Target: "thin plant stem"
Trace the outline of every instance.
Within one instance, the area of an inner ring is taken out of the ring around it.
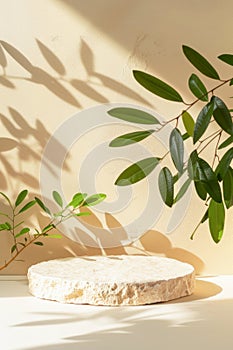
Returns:
[[[0,271],[4,269],[5,268],[16,259],[19,255],[20,254],[30,245],[34,242],[40,237],[44,235],[45,234],[41,233],[39,234],[34,236],[34,238],[30,239],[31,240],[27,243],[21,248],[17,250],[15,255],[7,261],[6,261],[4,265],[0,266]],[[50,227],[52,228],[45,232],[47,233],[56,227]]]
[[[231,81],[233,78],[232,78],[225,80],[221,80],[221,83],[216,86],[213,88],[207,91],[208,92],[204,94],[199,98],[198,98],[191,103],[189,104],[185,103],[185,105],[188,105],[188,107],[175,117],[174,117],[163,123],[161,127],[157,130],[159,131],[163,128],[168,124],[176,120],[176,126],[178,125],[178,121],[182,116],[184,112],[188,112],[196,103],[200,102],[202,98],[211,94],[213,95],[213,92]]]
[[[12,234],[13,238],[16,251],[18,253],[19,251],[16,238],[15,235],[15,206],[12,210]]]
[[[219,134],[219,135],[218,139],[216,143],[214,155],[212,165],[212,169],[214,166],[214,165],[216,158],[219,160],[218,152],[218,148],[222,134],[222,129]]]
[[[195,239],[194,238],[194,236],[199,228],[202,222],[200,221],[196,227],[195,228],[191,236],[190,237],[191,240]]]
[[[215,138],[219,136],[219,134],[223,131],[220,131],[212,137],[209,141],[210,142],[206,143],[206,145],[199,151],[198,155],[204,151],[210,143],[212,143]]]
[[[48,225],[39,232],[35,229],[35,231],[38,233],[34,234],[33,238],[28,234],[29,241],[24,244],[19,250],[18,245],[18,243],[15,237],[15,216],[18,214],[15,214],[15,209],[12,205],[12,214],[13,226],[11,232],[12,235],[14,240],[14,245],[16,246],[15,250],[16,252],[9,260],[5,261],[4,265],[0,266],[0,271],[4,269],[16,259],[24,250],[38,239],[48,235],[48,234],[51,230],[55,229],[63,222],[67,220],[74,215],[76,211],[80,209],[82,206],[83,202],[77,207],[72,209],[68,215],[63,215],[66,210],[68,209],[67,207],[62,210],[60,216],[59,214],[59,218],[55,217],[50,221]],[[45,228],[48,227],[47,231]],[[54,222],[57,220],[57,223]]]
[[[203,143],[207,140],[213,136],[217,134],[222,130],[220,129],[214,132],[210,135],[203,139],[199,140],[199,144],[200,143],[198,147],[198,149],[201,145]]]

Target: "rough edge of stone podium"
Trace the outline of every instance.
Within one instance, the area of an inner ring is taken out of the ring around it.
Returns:
[[[34,267],[47,262],[43,262],[33,266],[28,270],[29,290],[31,294],[39,298],[57,301],[63,303],[99,305],[109,306],[130,305],[141,305],[152,304],[160,302],[164,302],[190,295],[193,293],[195,282],[195,272],[193,267],[187,263],[178,262],[190,267],[191,272],[179,277],[146,282],[109,282],[89,282],[80,280],[64,279],[57,277],[41,275],[33,271]],[[167,258],[160,258],[166,260]],[[168,259],[175,261],[175,259]]]

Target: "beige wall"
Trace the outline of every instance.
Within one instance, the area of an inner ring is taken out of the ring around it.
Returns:
[[[187,90],[186,81],[192,72],[190,64],[186,62],[181,51],[181,45],[185,44],[195,48],[207,56],[226,78],[231,74],[229,69],[215,59],[218,54],[232,52],[233,44],[232,38],[233,26],[232,19],[233,5],[231,0],[220,1],[150,0],[97,0],[93,1],[71,0],[66,1],[58,0],[0,0],[1,19],[0,24],[1,39],[19,51],[11,51],[11,55],[6,53],[7,64],[0,54],[0,62],[4,67],[5,74],[0,77],[1,106],[0,137],[1,164],[0,173],[0,189],[13,197],[22,188],[29,188],[32,196],[40,192],[39,183],[40,158],[47,141],[57,127],[76,112],[102,103],[111,102],[130,103],[152,108],[166,118],[173,116],[180,110],[180,106],[153,96],[142,89],[132,78],[131,69],[145,70],[171,83],[188,99],[193,99]],[[47,240],[44,248],[33,246],[20,256],[25,262],[16,262],[1,272],[5,274],[20,274],[25,273],[29,265],[44,259],[83,254],[120,254],[153,253],[175,258],[192,263],[199,274],[233,273],[233,258],[232,211],[228,214],[225,234],[221,243],[217,245],[212,242],[206,224],[200,228],[193,242],[189,239],[190,233],[202,214],[203,208],[193,195],[188,211],[182,224],[169,237],[164,234],[166,223],[166,210],[154,228],[145,234],[141,239],[130,246],[104,250],[84,247],[64,237],[60,240]],[[64,187],[69,195],[76,190],[73,186],[73,170],[77,154],[73,152],[68,161],[69,167],[64,170]],[[97,189],[114,196],[113,185],[109,180],[108,168],[102,168],[101,179],[97,179]],[[0,243],[0,258],[2,262],[7,258],[11,243],[7,235],[1,232]],[[44,217],[27,218],[28,223],[47,222]],[[117,219],[109,215],[107,219],[109,228],[117,225]],[[110,139],[115,134],[109,130],[105,130],[101,137]],[[39,68],[33,76],[27,71],[31,64]],[[101,219],[94,215],[91,221],[97,226],[101,226]]]

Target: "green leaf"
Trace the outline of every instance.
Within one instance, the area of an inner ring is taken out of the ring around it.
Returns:
[[[38,241],[32,243],[36,244],[34,245],[43,246],[44,244],[42,242]]]
[[[21,204],[27,195],[28,194],[28,190],[24,190],[22,191],[21,191],[17,197],[16,201],[15,202],[15,207],[16,207]]]
[[[208,182],[209,181],[217,181],[217,177],[216,175],[208,163],[203,159],[198,157],[196,165],[196,179],[194,178],[196,181]]]
[[[233,169],[231,168],[229,168],[226,172],[226,173],[223,179],[223,194],[226,207],[228,209],[233,206]]]
[[[106,194],[100,193],[92,195],[90,197],[86,198],[82,206],[94,206],[100,203],[106,198]]]
[[[57,191],[53,191],[53,192],[52,194],[55,201],[60,207],[63,207],[63,201],[60,195]]]
[[[69,206],[73,206],[73,208],[76,208],[82,204],[87,196],[87,194],[85,193],[76,193],[73,197],[71,203],[70,201]]]
[[[180,132],[176,127],[175,129],[173,129],[170,135],[169,144],[170,151],[171,155],[171,157],[176,168],[179,172],[180,173],[182,173],[183,169],[184,155],[184,145],[181,133]]]
[[[6,227],[7,225],[8,230],[11,230],[12,228],[11,224],[9,222],[5,222]]]
[[[200,180],[198,179],[197,178],[197,167],[198,155],[196,150],[194,150],[190,155],[188,162],[188,175],[191,180]]]
[[[156,130],[148,130],[146,131],[139,131],[126,134],[120,136],[112,140],[109,145],[111,147],[120,147],[129,145],[134,143],[139,142],[151,135]]]
[[[198,195],[202,200],[206,200],[207,194],[207,192],[202,182],[200,181],[194,181],[195,188],[196,192]]]
[[[50,238],[61,239],[62,237],[62,235],[60,234],[49,234],[48,237]]]
[[[15,238],[17,238],[29,232],[30,230],[30,228],[23,228],[16,236],[15,234]]]
[[[1,194],[7,201],[10,206],[11,208],[12,206],[12,204],[10,200],[7,195],[2,192],[0,192],[0,196]]]
[[[89,216],[92,214],[89,212],[81,212],[73,214],[73,216],[78,216],[76,217],[83,216]]]
[[[35,199],[37,203],[47,214],[51,215],[51,212],[50,211],[41,200],[37,197],[35,197]]]
[[[204,223],[207,219],[208,221],[208,210],[210,209],[207,209],[201,220],[201,223]]]
[[[217,57],[219,58],[219,59],[224,62],[232,66],[233,64],[233,55],[231,54],[223,54]]]
[[[210,122],[211,118],[213,114],[214,108],[214,104],[212,101],[207,104],[207,105],[203,107],[198,116],[196,122],[194,129],[193,142],[196,143],[204,133],[206,130]]]
[[[183,111],[182,114],[182,120],[185,128],[189,136],[193,137],[193,135],[195,123],[192,117],[187,111]]]
[[[210,99],[213,101],[214,105],[214,109],[213,114],[214,118],[220,127],[225,131],[231,135],[233,134],[233,125],[231,117],[229,110],[225,104],[219,97],[215,96],[214,96]]]
[[[177,174],[173,176],[173,184],[175,184],[179,179],[180,178],[180,174],[178,172]]]
[[[154,169],[159,163],[159,158],[154,157],[150,157],[139,161],[131,165],[122,172],[119,176],[115,182],[115,185],[122,186],[126,186],[131,185],[140,181],[151,173]]]
[[[200,71],[204,75],[213,79],[220,80],[220,78],[217,72],[213,66],[200,54],[195,50],[190,47],[183,45],[182,48],[183,48],[183,52],[186,57],[192,65]]]
[[[4,224],[6,228],[5,229],[9,231],[13,228],[12,227],[10,223],[9,222],[5,222]]]
[[[11,225],[8,223],[2,223],[4,224],[0,224],[0,231],[7,230],[8,232],[11,228]]]
[[[18,213],[18,214],[23,212],[27,210],[33,206],[36,202],[36,200],[33,200],[29,202],[24,206],[22,207]]]
[[[178,102],[183,102],[183,100],[180,94],[172,87],[166,83],[155,77],[142,71],[134,70],[133,73],[134,77],[138,83],[144,87],[146,89],[154,94],[167,100]]]
[[[233,158],[233,147],[232,147],[225,153],[219,162],[219,163],[216,169],[215,168],[215,173],[220,181],[221,180],[224,178],[227,171],[230,165]]]
[[[48,225],[42,229],[42,233],[45,233],[56,227],[54,224],[50,224]]]
[[[207,162],[203,159],[202,158],[198,158],[196,171],[196,180],[201,182],[204,186],[207,192],[210,196],[212,198],[217,202],[221,203],[222,201],[221,191],[216,174],[214,172]]]
[[[222,149],[228,146],[233,143],[233,135],[229,137],[221,144],[220,145],[218,148],[218,149]]]
[[[192,180],[188,178],[183,184],[179,190],[174,200],[174,203],[178,202],[184,195],[188,189],[192,181],[190,181]]]
[[[152,115],[142,110],[138,109],[123,107],[119,107],[111,109],[107,112],[110,116],[129,122],[133,123],[142,124],[160,124],[160,123],[157,118],[156,118]]]
[[[224,226],[225,218],[225,211],[223,203],[218,203],[216,202],[212,199],[210,203],[208,211],[209,223],[209,227],[211,235],[215,243],[221,242],[220,241],[223,235]]]
[[[195,96],[202,101],[208,101],[208,96],[206,88],[202,82],[197,75],[193,74],[190,77],[188,82],[190,90],[191,90],[194,95]]]
[[[165,167],[160,171],[158,181],[160,193],[162,198],[164,202],[167,206],[172,207],[173,204],[174,192],[173,178],[171,173],[169,169],[166,167]]]
[[[14,244],[11,248],[11,255],[16,249],[16,244]]]
[[[184,141],[190,137],[190,136],[187,132],[183,134],[182,133],[182,137],[183,141]]]

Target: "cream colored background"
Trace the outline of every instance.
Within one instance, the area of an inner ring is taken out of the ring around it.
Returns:
[[[230,69],[216,59],[219,54],[233,52],[233,24],[232,19],[233,5],[231,0],[220,1],[150,0],[97,0],[93,1],[71,0],[66,1],[58,0],[0,0],[1,19],[0,24],[1,39],[14,47],[29,60],[31,64],[40,68],[33,77],[7,53],[7,65],[1,72],[6,74],[0,77],[1,106],[0,135],[1,164],[0,173],[0,189],[12,196],[25,187],[31,189],[31,195],[39,194],[39,178],[40,158],[47,141],[58,125],[80,110],[106,102],[120,102],[131,103],[152,108],[166,118],[174,116],[181,109],[178,104],[167,102],[145,91],[134,80],[131,73],[132,69],[145,70],[169,82],[178,89],[187,100],[192,100],[186,85],[187,79],[194,70],[184,58],[180,46],[185,44],[195,48],[209,58],[220,71],[224,78],[228,78],[231,73]],[[34,246],[28,249],[21,257],[25,262],[16,262],[1,272],[5,274],[25,274],[28,266],[44,259],[85,254],[130,254],[153,253],[175,258],[192,263],[199,274],[233,273],[233,255],[232,210],[228,215],[224,237],[219,245],[212,242],[206,225],[202,225],[193,241],[189,240],[190,233],[202,214],[203,208],[194,196],[184,221],[172,235],[167,236],[163,234],[166,218],[166,212],[151,232],[147,232],[141,239],[130,246],[104,250],[83,247],[64,237],[60,240],[46,240],[44,248]],[[97,179],[97,190],[107,193],[110,197],[114,195],[107,168],[101,171],[101,181]],[[64,177],[64,187],[69,195],[76,190],[72,184],[73,155],[71,155]],[[2,262],[7,258],[11,243],[8,236],[1,232],[0,243],[0,258]],[[117,225],[116,219],[109,214],[106,219],[110,228]],[[29,223],[46,221],[43,217],[27,219]],[[93,215],[91,222],[100,227],[101,221]],[[42,57],[43,45],[50,49],[56,57],[46,51]],[[112,138],[111,132],[107,129],[102,136]],[[19,60],[19,52],[11,55]],[[5,67],[4,61],[0,56],[1,62]],[[3,137],[11,139],[6,142]]]

